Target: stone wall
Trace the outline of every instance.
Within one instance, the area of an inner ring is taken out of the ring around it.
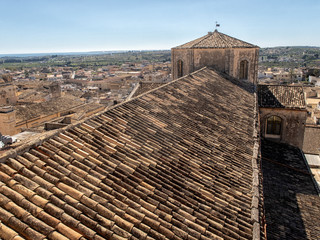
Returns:
[[[0,131],[2,135],[9,135],[11,136],[16,134],[17,132],[15,127],[16,123],[15,110],[11,107],[7,107],[3,108],[0,108]]]
[[[282,119],[281,128],[281,133],[279,141],[285,143],[295,146],[302,149],[303,145],[305,128],[306,119],[307,115],[307,111],[305,110],[281,109],[283,108],[260,108],[259,113],[260,111],[260,116],[261,136],[266,138],[266,122],[268,117],[273,116],[277,116]]]
[[[230,71],[229,75],[230,75],[236,78],[239,78],[240,72],[240,62],[244,60],[247,60],[249,64],[248,69],[248,80],[252,83],[257,83],[258,64],[259,48],[237,48],[233,49],[233,58],[229,59],[233,62],[230,63]]]
[[[227,68],[230,64],[230,59],[226,53],[227,53],[226,49],[194,49],[193,51],[194,59],[193,63],[194,67],[196,70],[200,69],[205,66],[214,68],[215,69],[222,72],[226,72],[226,66]],[[228,50],[229,56],[230,54],[230,50]]]
[[[259,48],[227,48],[205,49],[177,49],[173,48],[171,51],[172,57],[172,73],[173,79],[178,78],[178,61],[181,60],[183,61],[183,75],[189,74],[204,67],[210,67],[219,71],[224,72],[236,78],[239,78],[240,72],[240,61],[247,60],[249,64],[248,69],[248,80],[253,83],[256,83],[258,67],[258,60]]]
[[[171,50],[172,68],[172,75],[173,79],[177,79],[178,77],[178,60],[181,60],[183,63],[183,75],[186,75],[195,71],[193,64],[193,50],[191,49],[173,49]]]

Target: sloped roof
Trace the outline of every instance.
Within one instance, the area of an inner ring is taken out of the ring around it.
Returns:
[[[259,223],[255,221],[259,213],[257,197],[253,195],[253,182],[254,130],[254,95],[238,83],[227,80],[212,70],[205,68],[192,74],[174,81],[63,130],[56,130],[51,137],[37,141],[7,154],[6,161],[0,165],[0,238],[7,239],[22,237],[32,239],[218,239],[249,239],[259,234]]]
[[[210,32],[206,35],[204,36],[184,44],[179,46],[175,47],[177,49],[208,48],[258,48],[258,46],[251,44],[235,38],[219,32],[216,29],[214,32]]]
[[[301,109],[305,109],[306,105],[304,97],[303,87],[301,86],[278,85],[258,85],[258,101],[260,107],[273,108],[286,108]]]
[[[304,239],[315,240],[320,239],[320,198],[318,194],[309,171],[303,158],[302,152],[298,148],[282,143],[276,143],[264,140],[261,145],[263,179],[264,193],[264,203],[266,215],[267,235],[267,239]]]

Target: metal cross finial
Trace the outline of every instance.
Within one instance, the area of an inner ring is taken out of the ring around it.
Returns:
[[[215,22],[216,24],[215,29],[217,32],[217,28],[220,27],[220,23],[219,25],[217,21]]]

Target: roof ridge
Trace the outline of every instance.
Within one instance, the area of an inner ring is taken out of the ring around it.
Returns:
[[[223,43],[230,47],[232,47],[230,43],[227,42],[229,41],[226,41],[223,37],[222,39],[223,34],[224,36],[228,36],[229,38],[229,36],[224,34],[217,31],[214,32],[218,34],[217,35],[221,40]]]
[[[254,47],[258,47],[259,46],[250,43],[242,40],[235,37],[233,37],[223,33],[221,33],[221,34],[234,39],[239,41],[245,43]]]
[[[203,37],[204,39],[207,35],[200,37],[196,39],[189,41],[183,44],[179,45],[175,47],[172,48],[180,48],[185,45],[190,44],[190,43],[198,41],[197,44],[198,42],[203,40]],[[191,48],[196,44],[197,43],[194,43]]]
[[[176,82],[189,76],[197,73],[206,69],[208,69],[208,67],[204,67],[191,73],[187,75],[185,75],[181,77],[164,84],[160,86],[145,92],[139,95],[128,100],[114,106],[115,107],[119,106],[125,103],[141,97],[149,93],[166,86],[169,85],[170,85]],[[108,111],[112,109],[114,108],[110,108],[109,110],[108,108]]]
[[[208,34],[206,35],[205,36],[201,38],[201,40],[191,46],[192,47],[196,47],[194,46],[199,44],[210,37],[212,34]]]
[[[70,129],[72,129],[87,121],[88,120],[119,107],[129,102],[142,97],[147,94],[156,90],[174,83],[185,78],[189,76],[197,73],[206,69],[208,67],[204,67],[200,69],[191,73],[192,74],[186,75],[181,77],[156,88],[150,90],[137,96],[122,102],[109,108],[106,107],[105,109],[85,118],[74,123],[70,124],[63,128],[52,130],[49,132],[45,132],[35,139],[30,140],[15,148],[4,152],[5,153],[0,154],[0,163],[2,163],[6,161],[6,159],[16,157],[17,155],[27,151],[31,148],[41,145],[43,142],[53,137]]]
[[[251,221],[253,222],[253,226],[252,230],[253,234],[253,239],[258,240],[261,238],[260,227],[260,220],[263,216],[260,215],[261,211],[259,211],[261,207],[259,207],[260,204],[264,205],[263,201],[260,197],[261,192],[261,177],[258,176],[261,171],[259,167],[260,137],[259,139],[260,132],[260,123],[258,113],[259,110],[257,89],[255,89],[254,96],[254,108],[253,112],[254,116],[253,127],[253,137],[254,141],[252,161],[252,188],[251,211]]]

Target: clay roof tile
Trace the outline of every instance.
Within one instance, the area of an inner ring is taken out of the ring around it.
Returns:
[[[21,235],[23,236],[27,236],[25,231],[28,227],[28,225],[24,223],[20,220],[12,215],[13,214],[7,215],[3,215],[4,211],[5,210],[0,209],[0,211],[1,221],[8,225],[11,228],[16,231]],[[2,218],[4,216],[7,218]]]
[[[57,230],[62,234],[72,240],[77,240],[81,238],[82,236],[83,235],[73,230],[62,223],[59,223],[56,227]]]
[[[15,215],[16,217],[21,218],[25,217],[25,216],[29,215],[28,211],[27,211],[24,209],[20,207],[13,202],[9,201],[11,202],[9,202],[5,205],[4,206],[5,209]]]
[[[14,160],[16,159],[9,158],[7,161],[10,166],[17,171],[19,171],[23,168],[26,167],[18,161]]]
[[[3,239],[7,239],[11,240],[15,239],[18,240],[19,238],[22,239],[24,239],[18,236],[19,234],[15,231],[9,227],[3,224],[1,224],[0,233],[0,238]]]
[[[26,228],[23,235],[27,237],[29,239],[45,239],[46,237],[46,236],[40,233],[29,227],[27,228]]]
[[[47,225],[47,224],[31,215],[29,215],[25,217],[24,216],[23,221],[34,229],[46,236],[50,234],[53,230],[54,232],[54,228],[51,227]]]
[[[54,228],[58,225],[61,221],[54,217],[44,211],[41,211],[37,216],[39,219],[46,223],[50,226]]]
[[[138,228],[134,227],[133,226],[132,232],[131,230],[132,235],[138,238],[138,239],[142,239],[142,240],[147,238],[147,233],[144,232]]]
[[[55,240],[67,240],[70,239],[64,236],[58,232],[56,231],[51,232],[48,236],[50,239]]]
[[[73,140],[73,139],[65,134],[62,133],[60,134],[59,135],[60,138],[69,142],[72,142]]]

